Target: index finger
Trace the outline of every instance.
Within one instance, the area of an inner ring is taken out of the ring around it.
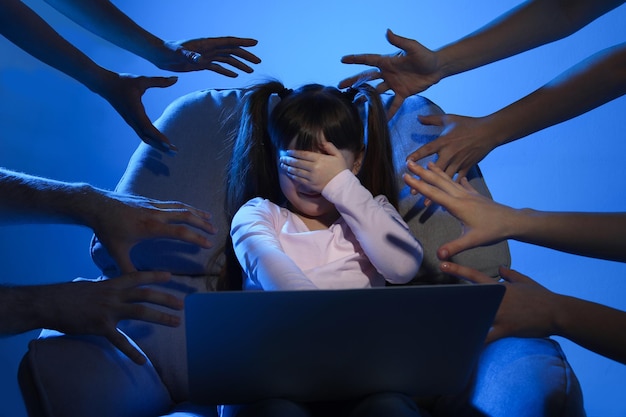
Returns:
[[[128,288],[150,284],[165,283],[171,279],[171,273],[164,271],[136,271],[107,281],[117,288]]]
[[[341,81],[338,86],[340,88],[347,88],[352,86],[360,81],[369,81],[379,79],[382,77],[378,69],[369,69],[358,74],[347,78]]]
[[[341,58],[341,62],[347,64],[360,64],[365,65],[376,66],[377,61],[380,59],[381,55],[377,54],[366,53],[364,54],[354,54],[346,55]]]
[[[475,269],[450,262],[444,262],[440,264],[440,269],[444,272],[465,280],[469,281],[476,284],[493,284],[497,282],[495,279]]]
[[[444,192],[429,184],[408,174],[404,174],[403,177],[404,182],[412,189],[418,193],[422,195],[428,200],[447,208],[449,202],[451,197]]]
[[[407,174],[405,174],[403,178],[405,183],[428,199],[447,208],[451,206],[454,200],[450,192],[444,187],[440,187],[436,184],[432,184],[428,177],[432,177],[432,173],[419,165],[411,161],[406,164],[411,172],[420,177],[419,179]]]
[[[444,171],[435,164],[431,162],[428,163],[428,169],[425,168],[409,159],[407,162],[407,168],[412,172],[417,175],[425,182],[450,195],[460,194],[464,194],[467,190],[465,187],[454,181],[450,177],[446,175]]]
[[[144,365],[147,361],[146,357],[128,340],[126,336],[117,330],[118,329],[113,328],[108,330],[104,336],[109,340],[109,342],[122,352],[126,356],[134,362],[139,365]]]
[[[135,129],[141,140],[150,146],[160,151],[170,155],[174,155],[178,152],[178,148],[170,142],[168,138],[164,135],[150,122],[145,126],[140,127],[136,127]]]
[[[286,157],[300,160],[305,161],[316,161],[320,154],[319,152],[300,150],[288,149],[290,150],[285,150],[280,152],[280,157]]]
[[[249,47],[254,46],[258,44],[258,40],[251,38],[245,38],[230,36],[224,36],[226,37],[210,38],[209,39],[214,46],[216,42],[218,47],[232,47],[230,46],[238,47],[236,46]]]
[[[403,96],[399,95],[396,93],[393,98],[391,102],[391,104],[387,112],[387,119],[390,120],[395,115],[402,105],[405,98]]]

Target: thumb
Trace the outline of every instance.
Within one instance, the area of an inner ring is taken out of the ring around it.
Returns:
[[[325,153],[332,156],[341,156],[341,154],[337,147],[331,142],[329,141],[324,141],[320,143]]]
[[[490,343],[502,338],[509,336],[503,328],[494,321],[493,327],[490,329],[488,333],[486,338],[485,343],[486,344]],[[496,319],[497,321],[497,316]]]
[[[444,124],[444,116],[442,115],[418,115],[418,119],[423,125],[436,126],[443,126]]]
[[[114,328],[108,331],[105,337],[126,356],[139,365],[144,365],[147,361],[146,357],[136,348],[130,343],[126,336],[116,329]]]
[[[400,49],[404,50],[408,49],[409,43],[416,42],[415,40],[403,37],[392,32],[391,29],[387,29],[386,36],[387,39],[390,44]]]
[[[437,255],[440,260],[446,260],[455,255],[468,249],[472,248],[476,246],[473,242],[470,234],[465,234],[460,237],[441,246],[437,251]]]
[[[404,100],[404,97],[400,96],[396,93],[393,98],[390,106],[387,112],[387,119],[390,120],[392,119],[394,115],[395,115],[402,105]]]
[[[178,81],[178,77],[174,76],[169,77],[147,77],[146,88],[156,87],[161,88],[166,88],[171,86]]]
[[[111,255],[123,274],[127,274],[132,273],[137,271],[134,265],[131,260],[129,250],[123,250],[119,251],[114,251]]]
[[[515,270],[509,268],[505,266],[499,266],[499,272],[500,276],[508,282],[513,283],[529,283],[534,282],[532,279],[522,274]]]

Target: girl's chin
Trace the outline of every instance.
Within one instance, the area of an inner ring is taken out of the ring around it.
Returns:
[[[313,193],[309,194],[305,193],[299,193],[300,197],[304,199],[312,200],[316,200],[323,197],[322,196],[321,193]]]

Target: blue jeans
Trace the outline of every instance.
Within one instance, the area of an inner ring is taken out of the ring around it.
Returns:
[[[459,394],[440,397],[428,408],[433,417],[511,417],[585,417],[582,393],[578,380],[566,359],[558,343],[552,339],[529,338],[505,338],[487,345],[480,357],[474,373],[466,389]]]
[[[332,414],[325,414],[328,403],[317,404],[311,408],[285,400],[272,400],[258,409],[247,408],[243,409],[233,406],[221,417],[263,417],[267,416],[314,417],[319,414],[355,417],[383,416],[462,417],[585,417],[582,393],[577,379],[557,342],[551,339],[529,338],[506,338],[491,343],[484,348],[473,374],[466,388],[458,394],[442,396],[418,401],[420,407],[413,410],[404,403],[407,397],[395,398],[387,405],[385,396],[394,394],[380,394],[380,398],[373,398],[369,405],[366,398],[362,403],[335,403]],[[255,414],[265,407],[277,413]],[[350,414],[353,410],[365,414]],[[383,408],[393,412],[380,412]]]
[[[283,399],[270,399],[247,405],[230,405],[221,407],[221,417],[425,417],[411,398],[405,395],[396,393],[382,393],[368,396],[360,400],[311,403],[301,403]]]

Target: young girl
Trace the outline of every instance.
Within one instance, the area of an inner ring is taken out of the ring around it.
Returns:
[[[256,87],[244,97],[243,113],[233,152],[228,180],[227,208],[233,215],[231,227],[232,246],[243,272],[243,290],[288,290],[360,288],[406,283],[417,274],[423,256],[422,248],[396,210],[397,191],[386,117],[380,98],[373,88],[366,84],[342,92],[335,88],[309,84],[294,91],[286,89],[281,83],[273,81]],[[333,404],[334,414],[358,411],[359,417],[366,410],[388,416],[419,416],[413,401],[399,394],[381,394],[379,402],[369,398],[366,403]],[[247,415],[254,409],[254,415],[276,414],[276,404],[287,405],[285,415],[294,416],[294,408],[308,415],[319,406],[296,404],[283,400],[275,400],[261,405],[224,407],[223,415]],[[279,95],[279,101],[271,111],[269,104],[273,94]],[[364,122],[356,102],[365,101]],[[230,277],[242,276],[231,272]]]

